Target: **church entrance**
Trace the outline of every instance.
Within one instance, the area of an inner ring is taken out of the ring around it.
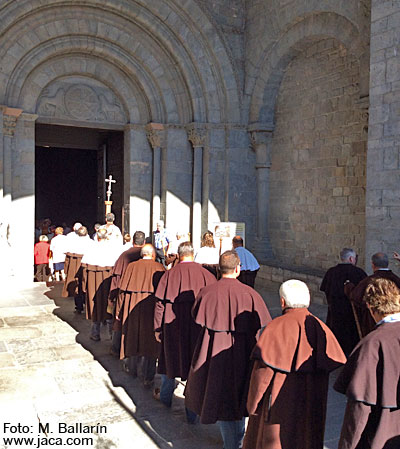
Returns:
[[[97,129],[41,124],[36,124],[35,170],[35,220],[50,218],[53,225],[60,225],[64,223],[71,226],[78,221],[85,225],[91,234],[95,222],[104,223],[104,216],[105,208],[104,204],[106,188],[105,179],[110,175],[118,181],[112,187],[113,211],[116,217],[116,225],[123,229],[123,132]]]

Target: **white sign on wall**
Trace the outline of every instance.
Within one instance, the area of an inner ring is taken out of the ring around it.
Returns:
[[[245,247],[245,223],[237,222],[213,222],[208,224],[208,229],[214,233],[214,239],[216,247],[219,248],[221,253],[228,250],[232,250],[232,238],[236,236],[242,237]]]

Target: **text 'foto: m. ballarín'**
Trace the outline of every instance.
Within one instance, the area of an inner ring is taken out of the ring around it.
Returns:
[[[100,425],[100,422],[95,425],[84,425],[81,423],[76,423],[72,425],[69,425],[65,423],[59,423],[58,426],[59,433],[77,433],[75,434],[84,433],[94,433],[96,434],[107,433],[107,427],[104,425]]]

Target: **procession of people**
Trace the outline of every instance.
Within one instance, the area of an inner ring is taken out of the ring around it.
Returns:
[[[76,314],[83,313],[91,323],[90,340],[101,342],[101,324],[106,325],[111,354],[121,359],[123,369],[134,377],[140,376],[144,388],[153,388],[153,397],[170,409],[178,381],[185,384],[185,410],[188,423],[218,424],[225,449],[323,449],[329,374],[336,369],[341,369],[334,388],[347,396],[348,401],[338,449],[399,449],[400,443],[400,280],[388,267],[388,256],[383,253],[373,254],[371,261],[374,274],[369,276],[358,266],[354,249],[344,247],[340,253],[340,263],[327,272],[320,287],[327,297],[328,313],[326,324],[310,313],[310,291],[305,283],[294,279],[284,282],[279,290],[282,315],[272,320],[264,300],[253,287],[260,266],[254,256],[243,245],[240,235],[232,238],[232,249],[223,252],[215,247],[213,232],[207,231],[203,236],[201,250],[196,252],[185,234],[178,231],[176,240],[170,237],[161,220],[151,238],[139,230],[124,240],[112,213],[107,213],[105,225],[98,225],[91,240],[87,228],[76,222],[70,233],[64,237],[62,227],[56,227],[49,244],[48,233],[40,235],[37,252],[40,261],[37,273],[45,281],[43,258],[54,257],[54,281],[63,281],[63,298],[74,298]],[[156,373],[162,378],[160,386],[156,387],[154,381]]]

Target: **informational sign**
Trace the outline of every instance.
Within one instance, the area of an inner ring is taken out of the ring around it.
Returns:
[[[232,250],[232,241],[233,237],[238,236],[242,237],[245,247],[245,223],[237,222],[214,222],[208,224],[208,229],[214,233],[214,237],[215,245],[219,248],[221,253],[228,250]]]

